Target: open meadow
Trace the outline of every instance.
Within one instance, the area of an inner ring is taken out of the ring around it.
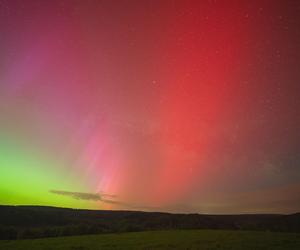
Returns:
[[[283,249],[292,250],[296,250],[300,249],[300,233],[294,233],[263,232],[253,231],[241,231],[219,230],[171,230],[169,231],[154,231],[96,235],[50,238],[26,240],[0,241],[0,249],[7,250],[71,250],[126,249],[130,250],[135,249],[190,249],[221,249],[254,250],[265,249],[279,250]]]

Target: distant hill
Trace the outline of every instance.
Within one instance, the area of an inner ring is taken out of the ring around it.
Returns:
[[[288,215],[272,214],[230,215],[212,215],[190,214],[176,214],[156,212],[126,211],[90,210],[83,210],[51,207],[35,206],[0,206],[0,239],[10,239],[33,238],[62,236],[118,232],[124,232],[154,230],[183,229],[225,229],[277,231],[288,232],[300,232],[300,213]]]

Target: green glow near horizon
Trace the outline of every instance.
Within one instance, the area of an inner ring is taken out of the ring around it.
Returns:
[[[16,143],[1,137],[0,146],[0,166],[1,170],[0,179],[0,204],[13,205],[45,205],[66,207],[79,208],[93,208],[96,204],[83,200],[77,200],[70,197],[54,194],[48,191],[52,189],[69,190],[73,191],[80,190],[84,190],[83,187],[68,174],[64,168],[59,167],[59,162],[52,161],[51,163],[41,156],[40,152],[34,152],[34,150],[29,147],[25,148]]]

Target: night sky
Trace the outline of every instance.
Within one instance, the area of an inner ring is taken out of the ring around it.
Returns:
[[[46,205],[77,208],[212,213],[292,213],[300,210],[300,1],[294,0],[227,1],[211,0],[195,1],[147,0],[98,0],[43,1],[39,0],[0,0],[0,204]]]

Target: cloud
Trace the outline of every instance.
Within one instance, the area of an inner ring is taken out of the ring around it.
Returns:
[[[58,190],[50,190],[49,192],[53,193],[58,195],[69,196],[75,199],[82,200],[86,200],[101,201],[103,196],[97,193],[89,193],[77,192],[73,192]]]
[[[49,190],[49,192],[58,195],[68,196],[75,199],[80,200],[85,200],[96,201],[105,203],[112,204],[132,209],[152,210],[153,208],[136,205],[121,201],[116,199],[118,197],[115,195],[99,193],[89,193],[79,192],[75,192],[60,190]]]
[[[121,201],[116,200],[116,195],[105,194],[97,193],[90,193],[78,192],[74,192],[59,190],[49,190],[49,192],[59,195],[68,196],[75,199],[80,200],[85,200],[98,201],[106,203],[124,206],[129,207],[131,207],[131,205]]]

